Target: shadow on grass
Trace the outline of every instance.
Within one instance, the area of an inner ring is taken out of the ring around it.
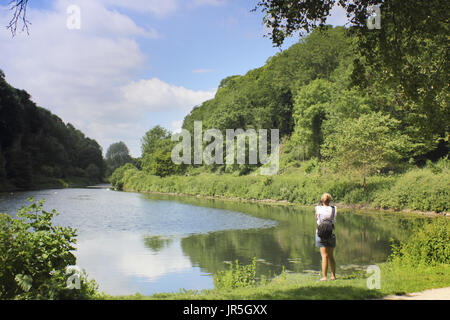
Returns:
[[[379,298],[383,296],[383,294],[376,290],[372,290],[350,286],[341,286],[337,287],[325,286],[306,286],[288,290],[275,290],[268,294],[256,294],[251,298],[266,300],[266,299],[275,300],[359,300]]]

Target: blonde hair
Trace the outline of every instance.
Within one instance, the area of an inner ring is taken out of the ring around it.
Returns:
[[[321,197],[321,203],[324,204],[328,205],[332,199],[332,196],[328,193],[324,193]]]

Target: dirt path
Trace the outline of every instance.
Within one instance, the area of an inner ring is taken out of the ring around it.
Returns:
[[[382,299],[387,300],[450,300],[450,287],[445,287],[447,288],[432,289],[423,291],[422,292],[412,293],[404,295],[395,295],[387,296]]]

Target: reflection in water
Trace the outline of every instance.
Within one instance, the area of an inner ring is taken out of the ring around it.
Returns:
[[[169,238],[164,238],[160,236],[145,236],[144,239],[144,245],[148,248],[155,252],[159,252],[162,249],[169,246],[173,241],[173,239]]]
[[[62,214],[54,219],[56,224],[70,225],[78,230],[77,265],[86,269],[90,277],[99,283],[100,289],[110,294],[132,294],[136,292],[148,294],[186,289],[213,288],[212,274],[230,267],[226,264],[238,259],[241,264],[251,263],[252,258],[257,257],[257,275],[273,276],[279,274],[284,266],[288,271],[318,273],[321,261],[319,251],[314,246],[315,223],[313,210],[289,206],[275,206],[252,203],[200,199],[193,197],[177,197],[161,195],[147,195],[111,191],[106,189],[65,189],[61,190],[49,190],[0,195],[0,211],[6,211],[13,215],[17,209],[26,204],[25,198],[33,196],[37,199],[47,198],[45,209],[57,209]],[[409,235],[413,225],[423,223],[423,219],[415,219],[393,214],[358,214],[350,211],[338,210],[336,230],[337,238],[336,256],[338,272],[350,272],[361,266],[385,261],[390,252],[390,238],[401,239]]]
[[[154,238],[160,237],[144,237],[131,233],[119,233],[79,242],[77,253],[77,265],[87,270],[90,277],[94,279],[100,284],[101,290],[114,295],[137,293],[150,294],[167,291],[175,291],[179,288],[201,289],[213,287],[212,279],[206,275],[199,267],[194,266],[188,258],[183,254],[180,243],[180,238],[167,239],[160,241],[156,247],[149,249],[148,244],[156,245]],[[150,242],[146,240],[153,238]]]
[[[227,267],[223,262],[238,259],[244,263],[249,263],[254,256],[262,262],[257,265],[257,273],[267,275],[279,274],[284,265],[288,271],[301,272],[308,270],[319,270],[321,262],[319,251],[314,245],[314,234],[316,226],[313,209],[308,209],[295,207],[273,206],[251,203],[240,203],[212,200],[201,200],[189,198],[184,198],[187,203],[231,210],[239,210],[253,216],[278,220],[279,224],[274,228],[268,228],[260,230],[248,230],[219,232],[211,234],[193,235],[182,240],[183,251],[187,253],[193,262],[197,263],[212,274]],[[335,253],[338,269],[342,272],[350,272],[363,266],[385,261],[390,253],[391,239],[403,239],[408,236],[415,225],[423,223],[424,217],[407,217],[397,214],[359,214],[346,210],[339,210],[336,224],[337,246]],[[199,248],[214,248],[214,259],[203,253]]]

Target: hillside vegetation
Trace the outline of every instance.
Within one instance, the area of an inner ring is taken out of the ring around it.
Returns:
[[[40,187],[64,186],[68,183],[84,184],[89,183],[97,183],[103,180],[105,167],[101,148],[96,141],[87,137],[70,123],[65,124],[60,118],[49,111],[36,105],[26,91],[15,89],[6,82],[4,74],[0,71],[0,191],[7,191]]]
[[[217,129],[225,138],[227,129],[259,130],[264,129],[278,129],[281,142],[279,167],[276,175],[265,177],[260,175],[261,157],[256,165],[249,163],[249,138],[246,139],[246,164],[237,164],[235,151],[234,164],[227,163],[224,152],[222,161],[206,165],[204,155],[202,164],[193,164],[194,156],[193,148],[189,162],[177,165],[171,161],[172,151],[179,141],[172,141],[173,134],[158,126],[149,130],[143,139],[142,157],[136,166],[128,165],[117,170],[111,177],[111,182],[119,189],[152,192],[165,192],[256,199],[284,200],[304,204],[316,204],[322,192],[330,192],[339,203],[359,204],[382,208],[411,209],[426,211],[448,211],[449,170],[448,165],[448,89],[443,85],[427,106],[405,94],[399,86],[391,82],[370,81],[372,70],[355,70],[357,61],[363,59],[355,49],[356,38],[343,27],[329,28],[317,29],[298,43],[268,59],[265,65],[242,75],[230,76],[221,81],[215,97],[194,108],[184,119],[183,128],[191,134],[193,146],[194,121],[201,121],[202,130]],[[430,118],[430,108],[441,121],[423,121]],[[204,148],[212,142],[220,145],[220,141],[207,141],[203,140]],[[367,81],[355,81],[355,74]]]

